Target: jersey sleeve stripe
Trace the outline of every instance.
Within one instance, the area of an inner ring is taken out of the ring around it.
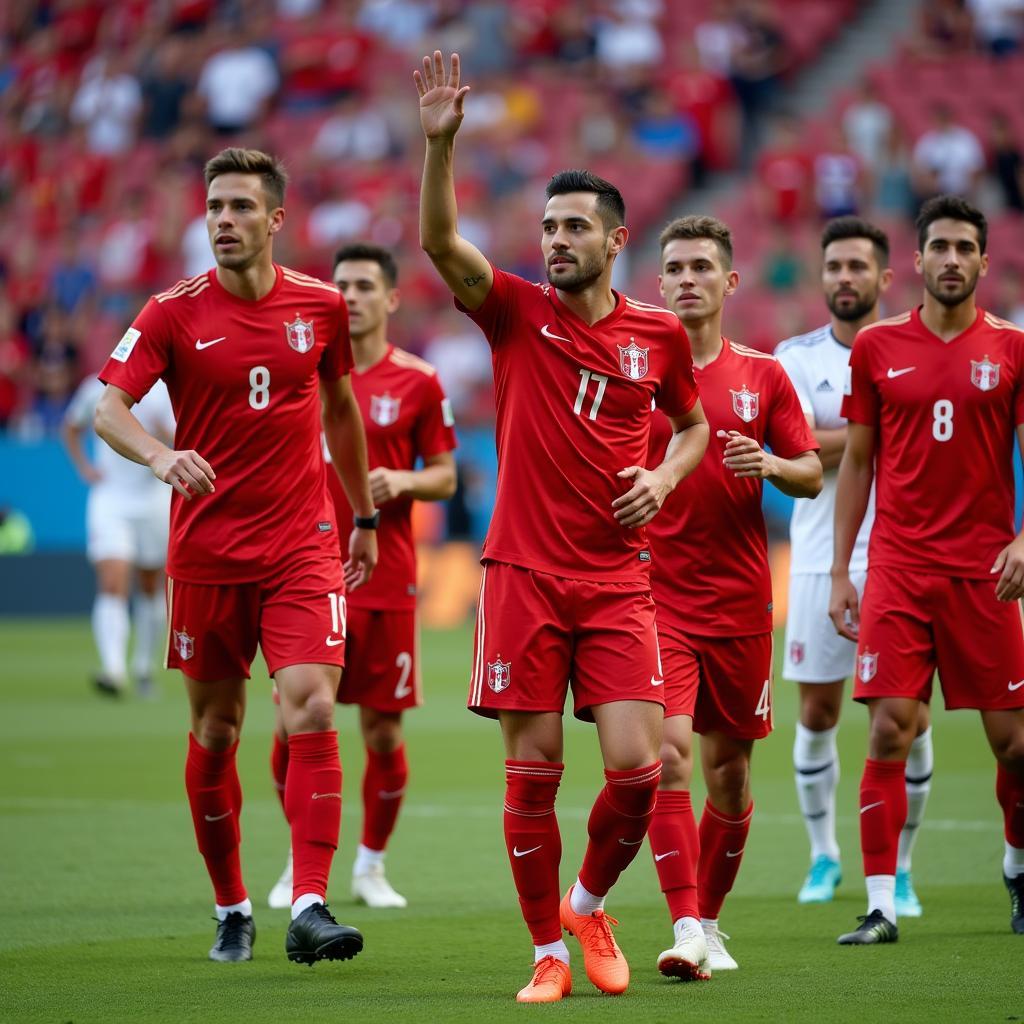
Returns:
[[[884,326],[899,326],[908,323],[911,319],[911,311],[906,312],[892,317],[886,318],[864,326],[860,330],[860,334]]]
[[[209,281],[205,280],[193,288],[184,290],[174,293],[166,293],[156,296],[156,300],[161,303],[175,299],[184,298],[195,298],[210,286]]]
[[[986,312],[984,318],[987,325],[998,330],[1009,330],[1024,333],[1024,328],[1011,322],[998,317],[990,313]]]
[[[175,297],[179,294],[194,287],[203,282],[208,280],[206,273],[179,282],[171,288],[154,296],[160,301],[166,298]]]
[[[289,282],[299,286],[317,288],[324,290],[337,296],[338,292],[337,287],[320,280],[303,275],[299,275],[295,272],[282,268],[283,277]]]
[[[763,359],[774,362],[776,361],[773,355],[761,352],[736,343],[732,343],[732,349],[738,355],[750,358],[756,358]]]
[[[413,369],[418,371],[429,377],[436,375],[436,369],[429,363],[413,354],[400,349],[394,348],[390,355],[390,361],[396,365],[406,368]]]
[[[627,296],[625,300],[627,306],[639,312],[644,312],[662,314],[677,319],[676,314],[670,310],[663,307],[640,302]]]

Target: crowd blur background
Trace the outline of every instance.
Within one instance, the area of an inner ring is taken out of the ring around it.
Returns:
[[[471,92],[456,155],[461,230],[498,264],[533,280],[541,274],[538,225],[545,183],[554,170],[583,165],[613,180],[624,192],[632,240],[617,270],[616,285],[639,299],[658,302],[656,232],[672,215],[699,210],[721,215],[735,230],[741,287],[726,311],[727,334],[765,351],[827,319],[818,281],[820,227],[828,217],[859,212],[891,232],[897,277],[886,304],[889,313],[917,304],[921,284],[912,272],[913,216],[922,199],[943,190],[969,196],[990,216],[993,269],[980,294],[988,309],[1024,325],[1024,160],[1024,0],[192,0],[6,0],[0,7],[0,457],[0,547],[62,551],[82,546],[84,490],[55,441],[71,394],[85,375],[95,372],[149,295],[213,265],[204,225],[202,165],[221,146],[261,147],[283,157],[291,175],[285,231],[274,241],[277,261],[328,278],[332,251],[350,240],[365,239],[394,248],[401,267],[402,306],[393,319],[393,341],[436,364],[460,425],[461,490],[449,507],[420,524],[430,538],[477,542],[486,529],[493,487],[493,402],[488,345],[452,302],[417,246],[416,215],[422,147],[412,69],[432,49],[459,50]],[[869,31],[859,56],[841,48],[845,37]],[[829,62],[856,63],[836,80]]]

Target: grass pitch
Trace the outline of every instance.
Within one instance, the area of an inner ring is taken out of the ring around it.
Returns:
[[[1024,1019],[1024,940],[1008,932],[1008,900],[1001,883],[1002,824],[994,796],[994,768],[975,713],[936,714],[934,787],[915,857],[915,881],[926,910],[923,919],[900,921],[901,942],[880,948],[838,948],[834,937],[853,926],[864,902],[857,841],[856,792],[864,750],[866,712],[850,703],[840,735],[843,772],[839,801],[845,880],[834,904],[799,908],[794,899],[807,865],[806,840],[796,804],[790,759],[796,694],[781,680],[776,685],[776,733],[754,750],[755,819],[739,880],[721,918],[741,970],[688,986],[659,977],[655,958],[672,937],[650,856],[644,850],[608,901],[634,979],[624,998],[602,997],[587,982],[574,939],[575,994],[559,1006],[517,1007],[512,998],[530,976],[531,946],[519,916],[501,835],[502,756],[496,727],[463,709],[472,642],[468,630],[423,636],[426,706],[408,717],[411,787],[389,857],[389,878],[411,901],[407,911],[371,911],[351,905],[346,885],[357,838],[362,757],[350,709],[340,717],[346,800],[331,903],[339,919],[363,929],[367,949],[353,961],[305,968],[287,962],[282,948],[288,913],[265,909],[265,897],[281,868],[289,840],[268,776],[271,712],[266,674],[253,678],[239,766],[245,790],[243,861],[259,931],[252,964],[220,965],[205,960],[213,936],[212,897],[194,842],[182,784],[188,706],[175,676],[165,673],[157,701],[113,703],[92,695],[85,682],[94,660],[86,621],[0,622],[0,1020],[22,1022],[245,1022],[503,1021],[552,1013],[560,1020],[703,1021],[999,1021]],[[566,773],[558,804],[564,844],[563,883],[568,885],[583,853],[586,815],[602,778],[593,729],[567,718]]]

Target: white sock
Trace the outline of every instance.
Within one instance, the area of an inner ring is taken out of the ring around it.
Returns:
[[[599,910],[603,910],[605,900],[604,896],[596,896],[588,892],[577,878],[570,897],[571,907],[576,914],[589,915]]]
[[[324,904],[325,900],[322,895],[313,893],[305,893],[296,898],[292,905],[291,912],[291,919],[294,920],[302,913],[311,906],[318,904]]]
[[[709,919],[701,917],[700,922],[701,930],[705,932],[718,930],[718,919]]]
[[[895,898],[895,875],[872,875],[865,878],[868,898],[867,910],[869,915],[873,910],[880,910],[885,917],[891,922],[896,923]]]
[[[535,957],[534,962],[537,963],[546,956],[552,956],[566,964],[570,964],[570,955],[567,947],[563,940],[559,939],[554,942],[542,945],[534,945]]]
[[[92,614],[92,623],[95,642],[100,659],[102,673],[117,683],[123,683],[127,675],[127,651],[130,628],[128,602],[123,598],[110,594],[98,593],[94,602]]]
[[[134,618],[135,638],[132,662],[133,675],[137,678],[151,675],[153,669],[154,649],[158,640],[162,635],[165,619],[165,599],[162,593],[151,595],[137,594],[134,604]]]
[[[1008,878],[1013,879],[1024,873],[1024,849],[1015,847],[1005,841],[1005,849],[1003,863],[1003,873]]]
[[[835,810],[835,796],[839,778],[839,764],[836,740],[838,726],[822,731],[813,731],[797,722],[793,753],[798,798],[811,846],[811,861],[823,855],[834,861],[839,861],[840,853],[836,837]]]
[[[357,852],[353,867],[353,876],[365,874],[377,866],[382,866],[385,858],[385,851],[377,851],[369,849],[360,843],[357,847]]]
[[[931,726],[913,741],[905,767],[905,774],[908,809],[906,821],[899,837],[897,870],[910,873],[913,848],[922,819],[930,791],[934,762]]]
[[[678,943],[685,934],[691,935],[695,933],[702,934],[701,922],[697,919],[692,917],[682,917],[673,922],[674,940]]]
[[[215,904],[215,913],[218,921],[223,921],[231,912],[238,912],[248,917],[252,917],[252,906],[251,901],[247,898],[241,902],[233,905],[221,906]]]

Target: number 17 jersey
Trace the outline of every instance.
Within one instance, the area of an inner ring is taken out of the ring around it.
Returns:
[[[651,558],[645,530],[622,527],[614,518],[613,501],[631,488],[632,482],[616,477],[620,469],[646,464],[653,401],[670,416],[684,415],[698,398],[688,338],[673,312],[616,294],[614,310],[591,326],[561,302],[553,286],[533,284],[495,267],[493,287],[480,307],[468,315],[481,327],[491,345],[497,412],[498,479],[494,513],[483,550],[483,560],[503,562],[563,577],[599,581],[648,582]]]

